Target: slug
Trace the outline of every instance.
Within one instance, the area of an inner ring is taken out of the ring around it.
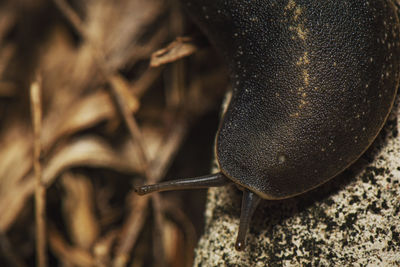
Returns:
[[[252,216],[260,199],[274,200],[289,198],[313,189],[339,174],[359,158],[371,144],[383,126],[393,105],[399,81],[400,46],[399,35],[399,22],[394,4],[389,0],[324,0],[250,0],[181,0],[195,21],[221,54],[229,69],[232,88],[232,96],[221,120],[216,137],[215,152],[220,171],[210,175],[136,187],[136,191],[141,194],[159,191],[209,187],[236,184],[243,192],[239,231],[236,243],[236,250],[244,249],[246,233]]]

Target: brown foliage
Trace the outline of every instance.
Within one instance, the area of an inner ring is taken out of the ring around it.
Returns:
[[[138,197],[133,192],[133,184],[159,181],[165,177],[178,152],[184,149],[184,140],[198,120],[213,110],[218,110],[218,104],[227,86],[225,73],[209,47],[200,48],[195,38],[183,37],[197,31],[179,8],[179,1],[155,0],[100,0],[68,1],[64,0],[18,1],[8,0],[0,3],[0,233],[0,266],[55,266],[187,266],[191,265],[196,237],[193,223],[188,217],[194,216],[182,210],[183,203],[171,194],[155,194],[148,197]],[[195,170],[200,163],[198,159],[184,162],[185,168]],[[205,173],[189,171],[189,175],[200,175]],[[216,130],[211,124],[210,133]],[[206,122],[200,129],[208,127]],[[174,173],[185,173],[178,169]]]

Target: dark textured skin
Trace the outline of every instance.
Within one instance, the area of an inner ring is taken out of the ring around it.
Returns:
[[[217,135],[216,152],[221,171],[236,183],[251,190],[266,199],[282,199],[303,193],[323,183],[340,173],[358,158],[367,149],[381,129],[391,109],[398,84],[400,58],[399,23],[392,2],[383,0],[247,0],[189,0],[183,2],[213,44],[220,50],[230,69],[233,90],[232,98],[224,115]]]

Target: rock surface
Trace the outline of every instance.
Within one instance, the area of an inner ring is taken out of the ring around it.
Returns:
[[[399,97],[397,97],[395,106],[384,128],[368,151],[352,166],[342,174],[317,189],[298,197],[282,201],[263,201],[256,210],[247,238],[247,246],[244,252],[235,252],[234,245],[238,229],[241,199],[241,192],[234,186],[209,189],[206,211],[206,226],[205,233],[200,240],[196,252],[194,266],[366,266],[400,266],[400,139],[398,135]]]

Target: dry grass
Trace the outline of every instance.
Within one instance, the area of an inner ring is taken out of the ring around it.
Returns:
[[[211,145],[185,143],[188,134],[201,130],[192,140],[203,140],[202,132],[212,135],[217,122],[208,123],[204,116],[214,110],[213,118],[217,116],[218,105],[227,85],[226,76],[210,46],[200,48],[194,36],[198,31],[183,15],[177,0],[91,0],[77,1],[55,0],[8,0],[0,3],[0,237],[0,266],[191,266],[200,215],[189,212],[197,209],[195,202],[183,202],[173,194],[154,194],[148,197],[139,197],[133,193],[133,185],[159,181],[169,174],[201,175],[208,163],[201,162],[201,153],[212,154]],[[177,155],[180,161],[173,163]]]

